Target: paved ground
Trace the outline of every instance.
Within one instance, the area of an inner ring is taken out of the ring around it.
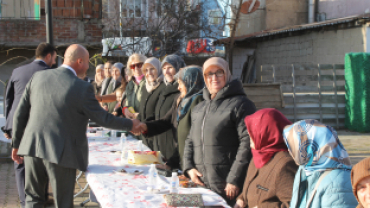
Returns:
[[[0,142],[0,208],[15,208],[19,207],[19,201],[15,182],[14,175],[13,163],[3,157],[10,154],[9,145],[1,141]],[[365,134],[343,130],[338,131],[339,137],[345,147],[349,153],[351,158],[352,163],[354,164],[366,157],[370,157],[370,133]],[[74,207],[80,207],[80,203],[88,199],[88,195],[89,189],[82,194],[74,200]],[[98,204],[90,202],[84,206],[91,208],[99,208]],[[79,181],[84,188],[86,181],[83,176]],[[75,193],[77,193],[80,189],[76,184]],[[46,207],[49,208],[54,208],[53,204]],[[49,193],[52,194],[51,192],[49,187]]]

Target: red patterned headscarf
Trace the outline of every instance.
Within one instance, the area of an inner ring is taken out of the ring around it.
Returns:
[[[255,149],[252,149],[252,153],[255,166],[259,169],[263,167],[267,163],[268,163],[275,153],[282,151],[288,151],[287,147],[284,141],[282,133],[285,126],[292,124],[282,113],[275,109],[270,108],[266,108],[258,111],[251,115],[247,116],[244,120],[249,134],[255,145]]]

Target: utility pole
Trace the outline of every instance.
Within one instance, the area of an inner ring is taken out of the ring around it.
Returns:
[[[229,57],[228,55],[229,66],[230,72],[233,73],[233,54],[235,39],[236,28],[239,21],[240,12],[242,3],[243,3],[243,0],[240,0],[237,8],[235,20],[231,33],[231,37],[229,49]]]
[[[54,45],[53,36],[52,18],[52,11],[51,0],[45,0],[45,4],[46,12],[45,10],[46,16],[46,27],[47,43],[51,43],[49,44]]]

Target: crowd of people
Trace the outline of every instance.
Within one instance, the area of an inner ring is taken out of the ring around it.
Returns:
[[[129,57],[127,64],[107,62],[96,67],[95,79],[91,83],[78,78],[85,75],[88,68],[88,51],[80,45],[71,45],[66,51],[63,65],[57,69],[38,72],[28,77],[27,86],[19,99],[19,106],[15,112],[12,133],[13,149],[12,156],[17,166],[25,162],[25,191],[27,207],[38,207],[45,202],[45,187],[49,179],[59,207],[70,207],[73,200],[73,186],[76,168],[85,172],[87,167],[88,150],[85,132],[88,118],[102,126],[131,132],[152,150],[161,152],[165,161],[165,165],[157,165],[157,168],[172,170],[179,169],[197,185],[210,189],[224,198],[230,206],[235,208],[248,207],[365,207],[370,208],[370,157],[352,167],[348,154],[333,128],[317,121],[308,119],[292,123],[282,113],[275,109],[262,109],[257,111],[255,105],[245,94],[242,83],[237,79],[232,79],[227,61],[219,57],[213,57],[206,60],[203,66],[187,65],[181,57],[175,54],[166,56],[162,61],[154,57],[148,58],[141,54],[134,54]],[[45,57],[52,57],[56,50],[51,50]],[[52,87],[46,80],[56,80]]]

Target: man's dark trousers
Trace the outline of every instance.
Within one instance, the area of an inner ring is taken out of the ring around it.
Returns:
[[[25,197],[26,199],[25,190],[25,168],[24,163],[20,164],[19,164],[15,162],[14,163],[15,176],[16,180],[17,186],[20,203],[22,208],[26,207],[25,206]]]
[[[76,175],[76,169],[64,167],[58,165],[41,158],[24,156],[25,163],[26,169],[25,173],[26,177],[25,190],[27,197],[27,201],[26,208],[43,208],[46,198],[42,198],[47,194],[48,182],[48,178],[50,177],[50,181],[53,191],[54,197],[58,203],[56,205],[62,208],[73,208],[73,200],[74,190]]]
[[[17,187],[20,203],[22,208],[26,207],[25,206],[26,195],[25,190],[25,163],[19,164],[15,162],[14,161],[14,165],[15,175]],[[44,192],[45,192],[45,201],[47,201],[48,197],[48,178],[46,175],[46,181],[47,181]],[[10,135],[11,137],[11,133],[10,131]]]

